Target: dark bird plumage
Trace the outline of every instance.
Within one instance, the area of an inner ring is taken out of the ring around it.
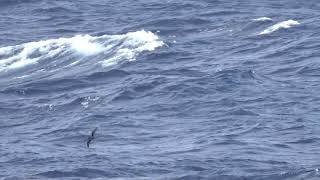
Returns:
[[[87,143],[87,147],[89,148],[91,141],[95,139],[95,134],[98,128],[97,127],[91,132],[91,136],[88,137]]]

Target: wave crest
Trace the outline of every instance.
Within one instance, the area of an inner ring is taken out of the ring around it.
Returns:
[[[263,21],[272,21],[272,19],[268,17],[261,17],[259,18],[253,19],[253,21],[260,21],[258,22]]]
[[[142,31],[131,32],[120,35],[105,35],[101,36],[79,35],[69,38],[62,38],[46,40],[35,42],[31,42],[19,45],[0,48],[0,72],[6,72],[15,69],[26,67],[35,64],[39,64],[38,70],[53,69],[73,66],[80,63],[85,63],[90,61],[96,64],[98,63],[104,66],[112,65],[124,60],[134,60],[138,54],[144,51],[152,51],[164,44],[159,38],[158,36],[148,31],[140,30]]]
[[[263,35],[272,33],[280,29],[287,29],[292,27],[293,26],[301,24],[297,21],[293,20],[286,20],[288,21],[283,21],[278,23],[274,25],[269,27],[260,33],[259,34],[259,35]]]

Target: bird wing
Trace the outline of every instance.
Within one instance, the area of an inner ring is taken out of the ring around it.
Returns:
[[[89,149],[90,143],[92,139],[89,138],[87,142],[87,146]]]
[[[91,136],[94,137],[95,133],[96,132],[98,128],[97,127],[92,131]]]

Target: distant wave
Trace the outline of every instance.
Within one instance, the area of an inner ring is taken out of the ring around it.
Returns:
[[[19,45],[0,48],[0,72],[5,72],[14,69],[22,68],[33,64],[42,63],[43,67],[51,68],[54,66],[58,68],[65,67],[69,67],[82,62],[80,61],[90,61],[99,63],[103,66],[107,66],[115,64],[123,60],[134,60],[138,54],[144,51],[152,51],[156,48],[162,46],[164,43],[160,40],[158,36],[148,31],[140,30],[142,31],[131,32],[121,35],[105,35],[96,37],[88,35],[79,35],[69,38],[60,38],[27,43]],[[95,57],[93,61],[91,57]]]
[[[288,21],[283,21],[278,23],[274,25],[269,27],[260,33],[258,34],[260,35],[269,34],[274,32],[280,29],[287,29],[292,27],[293,26],[301,24],[297,21],[293,20],[286,20]]]
[[[252,20],[254,21],[272,21],[272,19],[268,17],[262,17],[258,18]]]

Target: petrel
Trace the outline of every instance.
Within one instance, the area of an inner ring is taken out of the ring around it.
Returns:
[[[91,141],[95,139],[95,132],[96,132],[98,128],[97,127],[91,132],[91,136],[88,137],[87,144],[88,149],[90,145],[90,143]]]

